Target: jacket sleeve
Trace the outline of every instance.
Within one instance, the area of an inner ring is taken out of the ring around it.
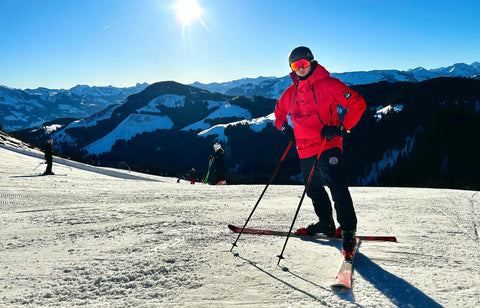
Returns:
[[[357,124],[366,108],[366,103],[364,99],[355,91],[351,89],[342,82],[335,78],[331,78],[331,90],[333,95],[337,101],[339,105],[347,109],[347,113],[343,117],[342,123],[346,130],[348,131]]]
[[[288,121],[287,117],[289,113],[289,106],[287,97],[290,96],[287,94],[288,90],[282,94],[282,95],[278,101],[277,101],[274,113],[275,115],[275,125],[277,129],[281,130],[281,127],[285,121]]]

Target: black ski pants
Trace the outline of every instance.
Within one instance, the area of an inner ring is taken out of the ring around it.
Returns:
[[[46,157],[46,161],[47,165],[46,169],[45,174],[49,174],[52,173],[53,159],[50,155],[49,157]]]
[[[356,230],[357,224],[357,220],[352,200],[345,178],[343,162],[343,155],[340,148],[333,148],[325,151],[320,155],[319,160],[313,173],[310,185],[307,191],[307,196],[312,199],[315,212],[320,221],[325,221],[332,216],[332,204],[323,184],[323,180],[328,186],[331,193],[339,224],[343,230]],[[306,183],[316,159],[317,155],[300,160],[300,165],[305,184]]]

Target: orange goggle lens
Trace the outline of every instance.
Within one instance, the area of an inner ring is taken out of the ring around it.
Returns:
[[[305,59],[301,59],[296,61],[290,64],[291,68],[294,71],[298,71],[301,67],[305,68],[311,65],[310,61],[309,61]]]

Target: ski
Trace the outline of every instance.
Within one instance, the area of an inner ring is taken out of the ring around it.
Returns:
[[[287,231],[279,231],[263,229],[244,228],[242,233],[242,228],[240,227],[229,224],[228,227],[230,230],[236,233],[252,234],[263,235],[285,236],[289,235]],[[396,236],[357,236],[360,240],[367,241],[378,241],[397,242]],[[342,240],[340,235],[332,237],[328,237],[324,234],[306,235],[293,232],[290,235],[291,237],[306,238],[331,239],[336,240]]]
[[[334,289],[338,290],[347,289],[351,289],[352,283],[353,267],[355,256],[358,250],[360,239],[361,238],[357,237],[357,245],[354,253],[351,258],[347,259],[345,257],[342,261],[341,265],[332,285],[330,286]]]
[[[51,174],[47,174],[41,173],[36,176],[67,176],[67,174],[57,174],[59,173]]]

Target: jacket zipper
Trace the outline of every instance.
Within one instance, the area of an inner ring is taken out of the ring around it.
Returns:
[[[312,83],[311,89],[314,97],[315,103],[317,106],[318,104],[318,102],[314,91],[314,87]],[[316,113],[318,118],[319,118],[319,120],[324,127],[326,126],[324,122],[322,120],[318,112]]]

